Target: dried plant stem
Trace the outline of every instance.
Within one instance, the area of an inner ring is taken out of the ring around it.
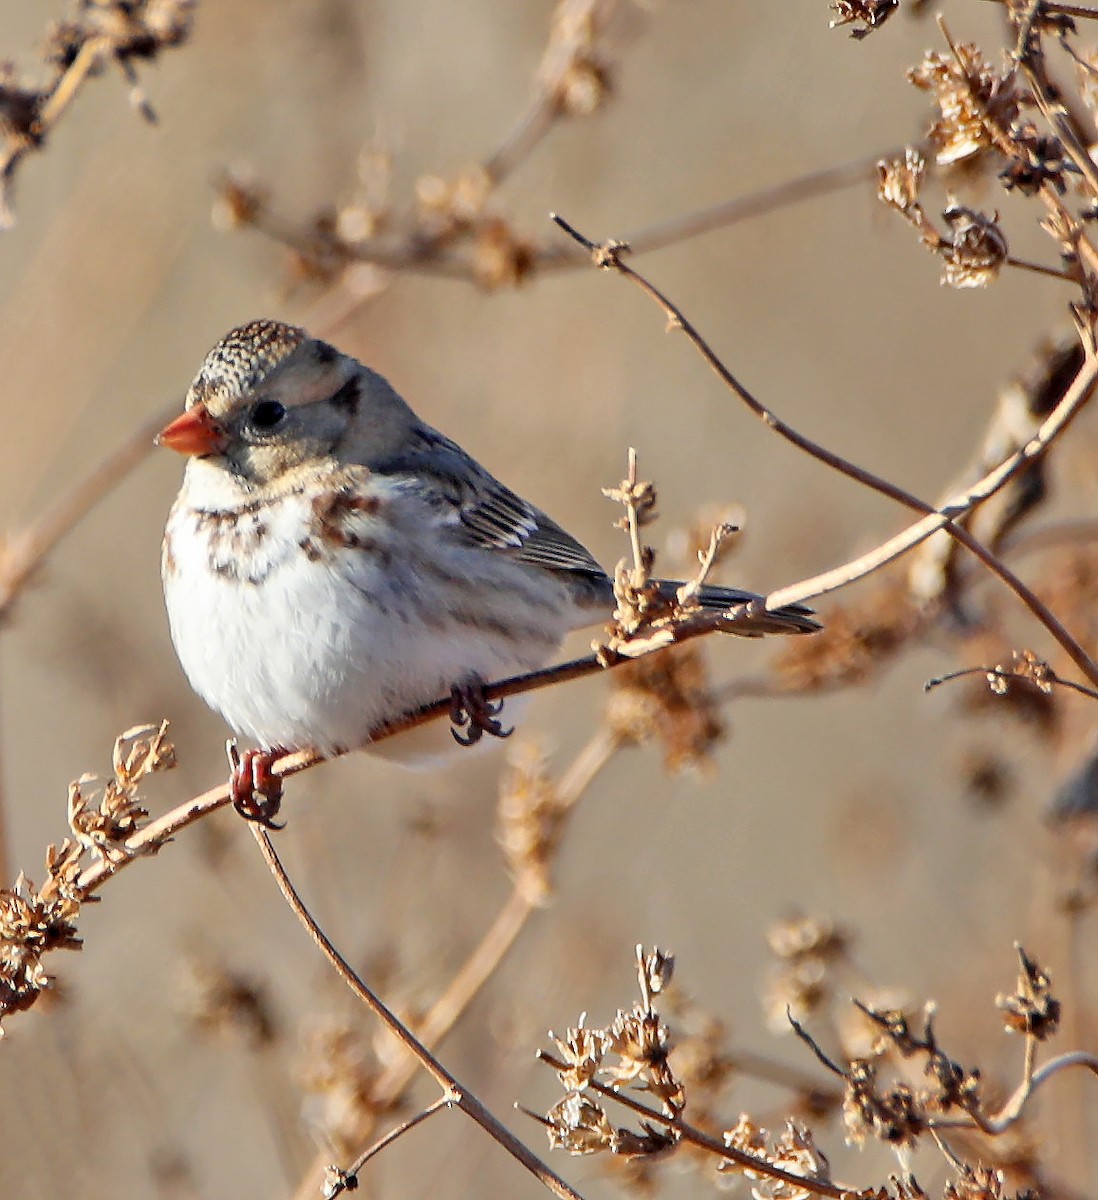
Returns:
[[[848,162],[813,171],[704,208],[669,218],[642,228],[627,236],[625,240],[636,254],[662,249],[700,235],[790,207],[808,200],[820,198],[875,179],[879,160],[895,156],[899,152],[893,148]],[[587,257],[583,249],[569,250],[567,257],[579,266]]]
[[[1020,259],[1009,255],[1005,260],[1005,265],[1038,274],[1065,282],[1075,284],[1076,280],[1070,275],[1062,270],[1042,264]]]
[[[461,1109],[554,1194],[564,1200],[583,1200],[574,1190],[513,1134],[470,1092],[452,1075],[370,989],[341,955],[311,915],[296,890],[274,848],[267,831],[254,822],[251,828],[261,852],[286,901],[315,943],[350,989],[363,1003],[410,1052],[442,1089],[444,1104]]]
[[[103,55],[110,45],[105,38],[90,38],[83,43],[72,62],[58,80],[38,112],[34,136],[10,140],[8,147],[0,155],[0,230],[9,227],[14,223],[14,216],[7,202],[6,192],[22,159],[29,153],[40,148],[55,125],[74,99],[83,85],[100,64]]]
[[[1007,584],[1047,629],[1091,682],[1098,685],[1098,666],[1048,607],[1002,562],[956,521],[1004,484],[1017,471],[1040,455],[1089,399],[1098,376],[1098,359],[1089,353],[1071,387],[1028,444],[974,486],[937,509],[907,491],[841,457],[803,435],[771,411],[740,383],[682,311],[646,278],[621,259],[626,246],[620,243],[596,244],[555,213],[551,218],[571,237],[589,250],[596,267],[612,270],[630,280],[660,306],[672,328],[680,328],[713,371],[766,425],[792,444],[833,469],[927,517],[896,538],[847,566],[860,578],[864,568],[876,570],[942,528],[966,547]],[[822,589],[800,593],[801,584],[779,590],[767,598],[767,608],[772,609],[833,590],[852,581],[845,567],[805,582],[804,587]]]
[[[958,679],[977,675],[1008,681],[1018,681],[1032,684],[1034,679],[1022,672],[1008,670],[993,666],[974,666],[953,671],[927,680],[924,684],[924,691],[930,691],[944,684]],[[1067,688],[1094,700],[1098,700],[1098,690],[1088,688],[1074,681],[1064,680],[1052,673],[1046,677],[1049,685]]]
[[[828,1183],[789,1172],[763,1159],[729,1145],[688,1124],[678,1116],[668,1114],[637,1101],[627,1091],[603,1085],[591,1079],[586,1085],[589,1089],[628,1108],[645,1119],[675,1130],[685,1141],[744,1168],[808,1191],[837,1200],[851,1200],[861,1194],[858,1189],[840,1184]],[[538,1058],[558,1071],[567,1070],[566,1064],[545,1051],[538,1051]]]
[[[38,119],[38,133],[40,139],[48,134],[75,98],[82,86],[100,64],[105,51],[109,48],[109,41],[104,38],[91,38],[84,42],[72,63],[58,81],[57,85],[41,108]]]
[[[359,1155],[347,1170],[347,1176],[355,1177],[366,1163],[402,1136],[438,1112],[451,1106],[450,1096],[444,1094],[426,1108],[395,1127]]]

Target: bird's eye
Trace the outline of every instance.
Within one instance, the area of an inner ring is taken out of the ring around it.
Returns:
[[[252,409],[249,418],[250,425],[257,430],[266,431],[272,430],[278,426],[286,416],[286,410],[283,404],[276,400],[266,399],[256,403]]]

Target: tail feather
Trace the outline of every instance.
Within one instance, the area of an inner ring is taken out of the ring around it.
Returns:
[[[742,636],[756,637],[771,634],[802,634],[818,632],[822,627],[814,618],[813,610],[801,604],[792,604],[757,616],[743,617],[728,626],[727,631]],[[705,610],[718,611],[728,609],[764,598],[758,594],[738,589],[704,585],[697,598]],[[683,583],[672,581],[659,581],[660,593],[671,599]]]

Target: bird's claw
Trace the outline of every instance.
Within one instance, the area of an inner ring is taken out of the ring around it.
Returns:
[[[234,809],[247,820],[255,822],[269,830],[276,831],[284,828],[284,823],[275,821],[280,808],[283,792],[282,779],[272,773],[272,763],[285,752],[279,748],[238,750],[235,741],[230,739],[226,746],[230,767],[230,793]]]
[[[467,747],[477,744],[485,733],[497,738],[508,738],[514,731],[513,727],[505,729],[497,718],[503,710],[503,699],[491,700],[486,696],[483,682],[478,677],[452,687],[450,713],[452,735],[458,744]]]

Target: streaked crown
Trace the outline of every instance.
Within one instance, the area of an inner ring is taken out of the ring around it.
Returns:
[[[223,401],[238,398],[252,391],[283,361],[310,338],[306,331],[298,327],[272,320],[260,319],[231,330],[209,351],[189,390],[186,403],[188,410],[196,403],[208,401],[211,396],[219,396]]]

